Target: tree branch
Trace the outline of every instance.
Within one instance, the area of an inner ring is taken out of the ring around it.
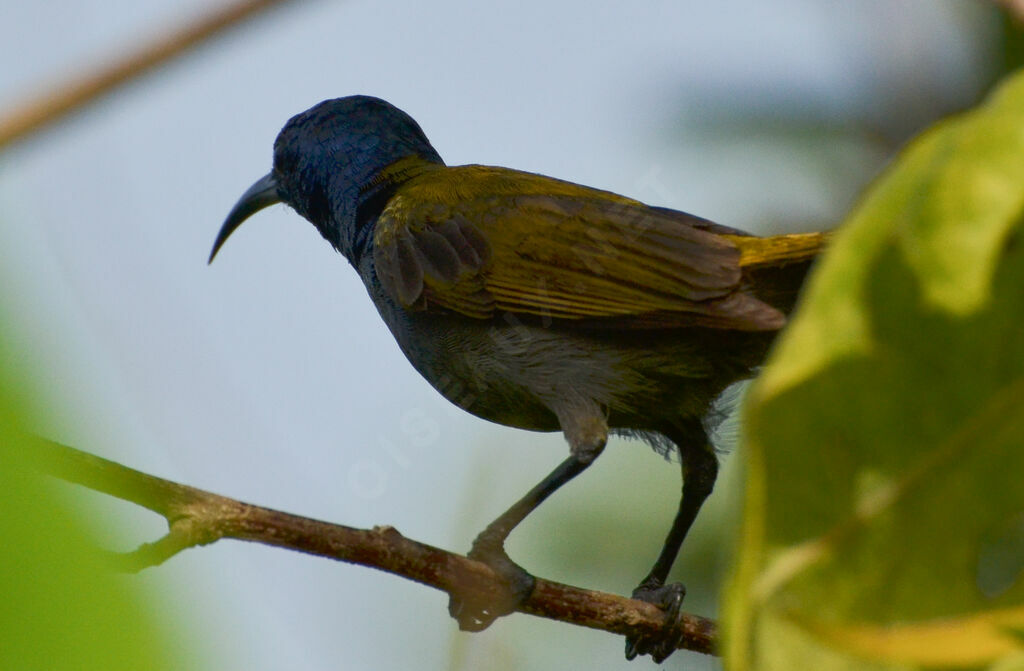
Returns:
[[[269,9],[287,2],[287,0],[240,0],[232,4],[216,9],[171,33],[153,40],[136,51],[127,54],[115,61],[55,86],[31,100],[27,101],[0,118],[0,150],[45,128],[107,95],[122,85],[145,74],[183,54],[234,26]]]
[[[995,4],[996,4],[1004,8],[1018,22],[1024,21],[1024,0],[995,0]]]
[[[61,479],[143,506],[165,517],[169,526],[168,534],[129,553],[116,553],[118,569],[133,571],[160,564],[184,549],[229,538],[266,544],[382,570],[446,592],[475,593],[488,598],[502,595],[502,581],[487,565],[447,551],[406,538],[391,526],[359,529],[298,516],[250,504],[152,476],[55,442],[35,437],[36,454],[42,470]],[[537,578],[534,592],[518,607],[521,612],[624,635],[653,635],[664,629],[664,613],[651,604],[612,594],[588,590]],[[716,645],[716,627],[713,621],[695,615],[683,615],[679,624],[682,648],[713,655]]]

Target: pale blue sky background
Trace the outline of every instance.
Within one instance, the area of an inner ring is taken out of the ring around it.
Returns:
[[[309,225],[282,205],[262,213],[233,236],[211,268],[205,261],[221,219],[245,188],[269,170],[273,138],[288,117],[325,98],[364,92],[386,98],[416,118],[447,163],[489,163],[540,172],[693,212],[735,227],[800,229],[838,220],[891,147],[882,140],[895,107],[911,126],[981,87],[996,30],[986,3],[927,0],[778,0],[772,3],[527,1],[508,5],[464,2],[320,0],[280,10],[134,85],[73,120],[0,156],[0,306],[19,321],[16,341],[32,360],[40,388],[56,401],[41,428],[54,437],[152,473],[269,506],[357,526],[392,524],[412,538],[464,551],[477,531],[565,456],[562,439],[496,427],[451,408],[407,365],[353,273]],[[458,635],[441,593],[376,572],[241,543],[220,543],[129,579],[162,590],[185,627],[181,635],[210,669],[648,668],[649,660],[626,665],[618,637],[521,616],[508,617],[480,636]],[[617,442],[589,473],[551,501],[512,538],[511,554],[540,576],[627,593],[652,562],[674,510],[679,471],[640,445]],[[0,107],[7,108],[25,96],[204,9],[208,2],[153,0],[29,3],[5,1],[0,30]],[[677,577],[723,564],[723,542],[695,538]],[[110,542],[126,547],[160,532],[159,521],[128,511],[134,529]],[[725,485],[700,523],[704,536],[727,523]],[[689,609],[708,614],[716,584],[691,580]],[[770,136],[734,121],[752,113],[776,119]],[[706,658],[694,657],[687,669],[714,668]],[[728,456],[726,479],[731,481],[737,455]],[[787,119],[810,122],[794,132]]]

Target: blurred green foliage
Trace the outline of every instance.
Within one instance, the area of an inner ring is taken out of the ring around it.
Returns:
[[[21,671],[44,670],[154,670],[180,668],[174,661],[182,658],[171,648],[171,620],[154,597],[143,592],[136,577],[114,573],[97,548],[96,540],[81,519],[81,512],[70,508],[65,497],[58,496],[53,481],[33,469],[30,459],[33,446],[21,429],[32,409],[27,392],[31,385],[12,368],[17,357],[4,348],[4,331],[0,328],[0,511],[0,536],[3,546],[0,556],[0,669]],[[87,521],[94,528],[104,522],[101,518]]]

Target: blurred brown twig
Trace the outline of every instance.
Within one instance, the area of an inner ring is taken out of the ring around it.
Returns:
[[[125,83],[140,77],[233,27],[273,7],[284,4],[290,0],[241,0],[232,4],[216,9],[186,25],[156,38],[139,49],[93,71],[83,73],[57,85],[0,116],[0,151],[32,135],[109,94]]]
[[[1024,0],[995,0],[996,3],[1002,7],[1014,17],[1014,19],[1020,22],[1024,21]]]

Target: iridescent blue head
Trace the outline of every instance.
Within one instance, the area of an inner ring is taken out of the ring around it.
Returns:
[[[211,262],[221,246],[235,229],[252,214],[272,204],[284,202],[314,224],[324,237],[351,261],[356,261],[369,234],[369,228],[389,195],[388,188],[395,186],[380,179],[382,172],[397,161],[413,156],[443,165],[443,161],[430,144],[420,127],[410,116],[383,100],[367,96],[350,96],[322,102],[288,121],[275,140],[272,172],[255,183],[241,198],[228,215],[217,237],[210,256]]]

